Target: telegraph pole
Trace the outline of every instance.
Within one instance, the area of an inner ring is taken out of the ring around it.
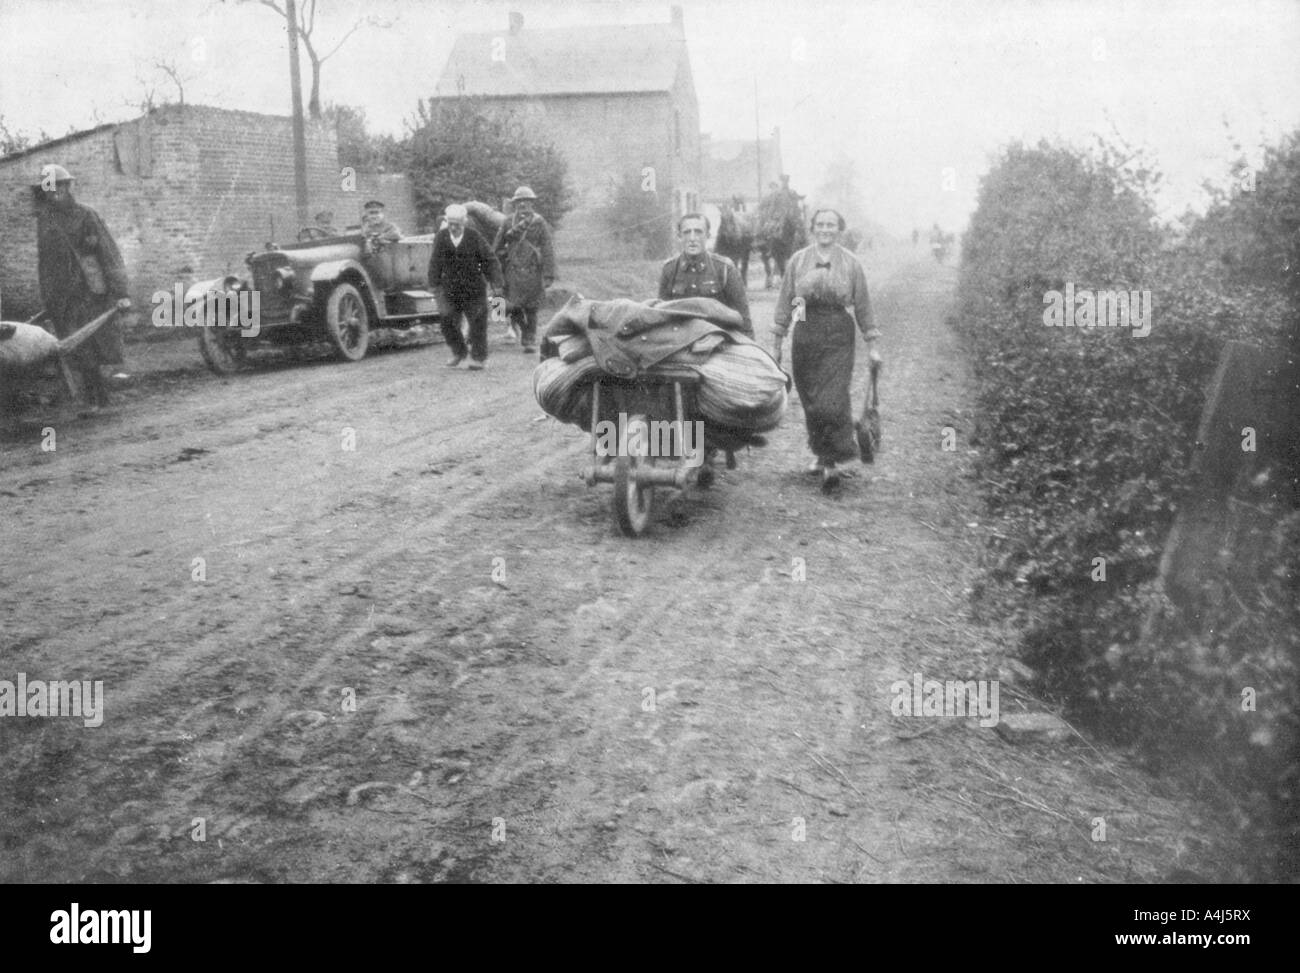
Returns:
[[[303,108],[299,64],[296,0],[286,0],[286,15],[289,43],[291,83],[295,192],[299,228],[308,225],[308,211],[309,207],[306,174],[306,156]]]
[[[755,129],[755,145],[757,192],[756,200],[761,202],[763,198],[763,186],[761,152],[758,92],[757,78],[755,74],[754,83]]]

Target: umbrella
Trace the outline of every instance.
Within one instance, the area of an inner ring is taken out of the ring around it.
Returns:
[[[876,455],[879,451],[881,439],[881,424],[878,406],[878,378],[881,362],[873,360],[870,365],[868,387],[864,400],[863,411],[855,426],[861,461],[865,464],[873,463]]]

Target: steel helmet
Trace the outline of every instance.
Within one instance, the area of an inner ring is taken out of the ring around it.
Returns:
[[[520,186],[511,198],[511,202],[515,202],[521,200],[538,200],[536,194],[527,186]]]
[[[58,182],[72,182],[74,178],[67,169],[57,164],[47,164],[42,167],[39,179],[36,184],[40,188],[53,188]]]

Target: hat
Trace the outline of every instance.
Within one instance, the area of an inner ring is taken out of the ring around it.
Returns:
[[[511,202],[522,200],[535,200],[539,197],[527,186],[520,186],[511,198]]]
[[[46,188],[61,182],[70,182],[75,179],[63,166],[55,164],[47,164],[42,167],[40,176],[35,185],[41,188]]]
[[[385,205],[382,201],[374,200],[369,200],[363,206],[363,210],[367,209],[376,208],[384,209]]]

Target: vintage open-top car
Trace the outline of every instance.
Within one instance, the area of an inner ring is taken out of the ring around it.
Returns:
[[[193,284],[184,295],[186,305],[205,301],[208,312],[219,303],[208,296],[222,295],[222,301],[233,303],[240,293],[257,294],[258,317],[255,328],[240,329],[225,321],[207,320],[199,330],[200,351],[207,365],[215,372],[226,374],[241,368],[253,343],[287,344],[327,340],[343,360],[358,361],[366,355],[372,327],[399,328],[438,321],[435,297],[428,288],[427,271],[433,248],[433,235],[414,236],[387,243],[370,240],[361,232],[330,236],[315,228],[306,228],[296,243],[268,246],[262,251],[248,254],[249,277],[226,276]]]

